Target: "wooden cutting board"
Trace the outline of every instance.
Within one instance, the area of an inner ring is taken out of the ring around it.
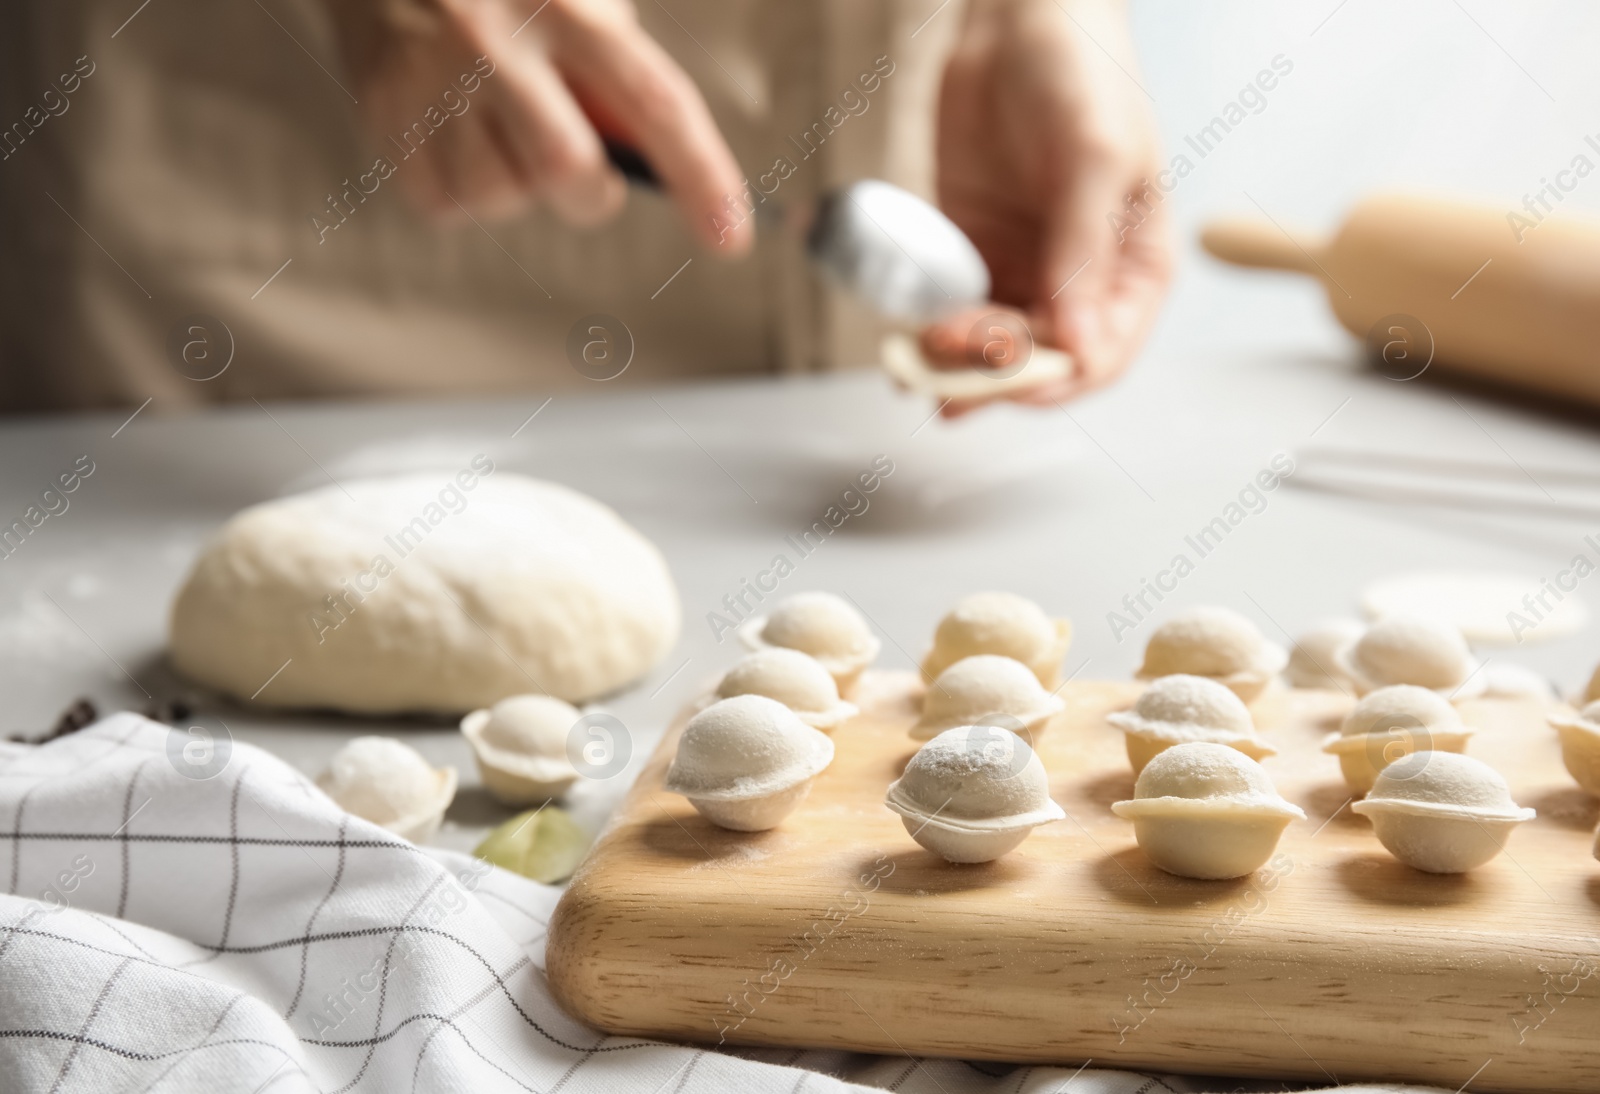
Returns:
[[[916,747],[906,733],[917,699],[912,674],[872,673],[858,688],[863,714],[834,733],[838,755],[798,811],[771,832],[745,836],[714,828],[661,785],[680,727],[673,727],[563,898],[551,924],[547,971],[556,994],[575,1015],[608,1032],[715,1043],[830,1047],[880,1053],[1113,1066],[1338,1082],[1390,1079],[1487,1092],[1593,1094],[1600,1077],[1600,867],[1589,850],[1598,806],[1567,777],[1540,703],[1492,699],[1463,704],[1464,717],[1480,729],[1468,751],[1504,773],[1517,801],[1540,814],[1513,834],[1506,854],[1468,876],[1428,876],[1394,862],[1350,808],[1336,760],[1317,747],[1352,701],[1338,692],[1273,690],[1254,706],[1258,723],[1280,753],[1264,762],[1283,795],[1305,808],[1309,821],[1290,826],[1275,861],[1251,878],[1213,883],[1172,877],[1151,866],[1109,804],[1133,796],[1121,735],[1103,721],[1137,695],[1135,684],[1083,682],[1062,689],[1067,706],[1037,741],[1055,796],[1070,818],[1037,830],[1018,850],[991,865],[950,866],[915,845],[881,798]]]

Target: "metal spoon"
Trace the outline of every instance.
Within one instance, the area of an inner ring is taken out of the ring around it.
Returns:
[[[880,180],[863,180],[826,193],[811,209],[788,210],[762,202],[757,215],[768,210],[784,222],[802,224],[808,257],[835,283],[888,317],[920,326],[962,308],[984,303],[989,297],[990,275],[984,260],[968,237],[937,208],[908,191]],[[606,141],[607,157],[629,181],[659,190],[659,178],[639,153],[627,145]]]

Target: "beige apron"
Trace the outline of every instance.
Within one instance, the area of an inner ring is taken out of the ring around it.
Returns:
[[[304,397],[556,390],[595,383],[568,364],[568,335],[579,318],[597,312],[619,317],[633,335],[633,360],[616,385],[694,374],[823,370],[867,363],[874,355],[876,321],[816,279],[795,240],[768,231],[748,260],[724,263],[697,248],[672,207],[656,194],[634,190],[621,218],[600,231],[577,232],[541,212],[507,223],[437,229],[413,215],[398,189],[369,171],[388,143],[361,129],[319,0],[86,0],[73,5],[17,0],[0,19],[5,136],[0,152],[0,237],[5,269],[0,314],[0,408],[6,411]],[[781,156],[791,165],[775,198],[797,203],[850,178],[881,176],[926,194],[930,188],[932,110],[943,56],[960,19],[959,4],[846,0],[642,0],[640,20],[695,78],[753,186],[772,187]],[[351,196],[343,225],[328,232],[328,195],[348,185],[373,193]],[[861,95],[856,75],[893,68],[874,93]]]

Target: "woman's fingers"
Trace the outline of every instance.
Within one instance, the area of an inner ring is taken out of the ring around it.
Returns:
[[[618,132],[609,134],[637,148],[661,179],[662,185],[681,209],[695,235],[710,246],[730,255],[744,253],[753,241],[753,227],[742,203],[744,179],[704,100],[690,78],[629,15],[616,15],[601,4],[559,28],[555,61],[582,98]]]

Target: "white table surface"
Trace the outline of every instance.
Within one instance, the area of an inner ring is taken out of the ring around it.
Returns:
[[[1360,192],[1388,185],[1470,191],[1509,208],[1575,155],[1600,115],[1591,57],[1600,13],[1570,5],[1521,10],[1474,1],[1394,7],[1367,0],[1310,5],[1134,6],[1148,89],[1173,152],[1279,52],[1296,65],[1274,94],[1188,177],[1171,198],[1185,242],[1177,290],[1151,345],[1124,382],[1063,412],[1003,408],[948,425],[872,371],[826,378],[560,393],[517,437],[510,436],[544,397],[422,404],[271,406],[170,417],[153,404],[113,437],[127,413],[0,425],[0,515],[7,524],[82,453],[97,471],[15,556],[0,560],[0,731],[42,732],[79,695],[106,711],[190,692],[161,666],[166,613],[176,587],[206,536],[238,508],[283,493],[367,474],[426,468],[453,470],[480,451],[506,469],[557,479],[608,502],[663,548],[682,590],[686,625],[676,649],[636,688],[606,704],[632,730],[635,761],[618,779],[579,786],[570,805],[595,828],[675,710],[736,656],[736,638],[715,641],[705,616],[812,521],[881,453],[896,465],[869,508],[799,566],[782,590],[833,589],[856,598],[886,639],[881,664],[910,667],[948,604],[975,588],[1012,588],[1077,622],[1068,668],[1089,677],[1125,677],[1136,663],[1148,623],[1117,642],[1106,618],[1277,454],[1319,445],[1364,446],[1533,465],[1600,467],[1600,434],[1588,426],[1428,382],[1394,383],[1367,370],[1308,282],[1220,269],[1188,242],[1204,216],[1266,207],[1277,219],[1328,227]],[[1468,567],[1551,576],[1600,524],[1390,507],[1281,488],[1189,576],[1163,607],[1214,601],[1241,609],[1278,641],[1320,615],[1351,614],[1364,583],[1395,571]],[[205,699],[194,721],[266,746],[312,774],[351,735],[390,731],[463,771],[464,787],[439,843],[466,848],[503,813],[480,794],[468,750],[451,725],[269,714]],[[1594,631],[1504,654],[1574,688],[1600,657]],[[1571,208],[1600,208],[1600,178],[1571,196]]]

